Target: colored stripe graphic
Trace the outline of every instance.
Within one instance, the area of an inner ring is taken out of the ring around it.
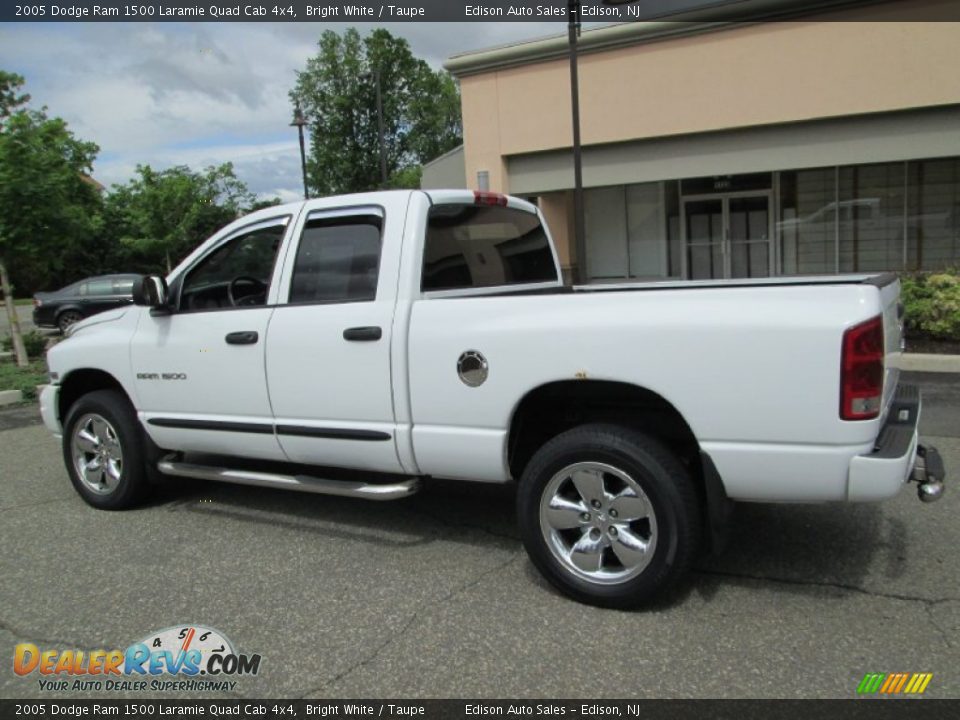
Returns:
[[[885,674],[879,673],[867,673],[864,677],[857,689],[857,694],[871,694],[877,692],[886,676]]]
[[[889,695],[900,694],[923,694],[933,677],[933,673],[866,673],[856,689],[857,694],[872,694],[877,693]]]

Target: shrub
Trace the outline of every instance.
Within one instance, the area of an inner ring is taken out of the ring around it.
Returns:
[[[41,333],[35,330],[30,331],[22,334],[22,337],[25,349],[29,358],[37,358],[42,357],[46,347],[47,340]],[[11,352],[13,347],[13,343],[12,336],[8,335],[2,339],[2,346],[4,351]]]
[[[945,271],[943,272],[918,274],[902,277],[902,297],[905,309],[905,324],[907,334],[945,341],[960,341],[960,277],[956,272]]]

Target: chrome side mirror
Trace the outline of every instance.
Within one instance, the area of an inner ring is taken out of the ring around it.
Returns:
[[[165,279],[158,275],[145,275],[134,283],[133,292],[133,300],[135,304],[155,308],[167,307],[168,302],[168,289]]]

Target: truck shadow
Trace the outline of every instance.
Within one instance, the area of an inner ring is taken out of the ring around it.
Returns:
[[[881,504],[776,505],[738,504],[731,523],[728,545],[721,555],[706,557],[696,564],[688,582],[678,589],[683,596],[693,591],[709,602],[726,586],[776,585],[778,591],[810,596],[842,595],[861,590],[868,576],[894,580],[904,575],[908,565],[907,533],[905,523],[886,512]]]
[[[202,481],[167,478],[150,506],[167,511],[222,518],[255,526],[278,527],[316,537],[394,547],[415,547],[440,540],[503,549],[519,549],[519,537],[513,515],[513,487],[460,482],[428,483],[421,492],[407,499],[383,502]]]
[[[883,505],[781,505],[739,504],[732,518],[728,545],[721,555],[699,558],[688,578],[651,608],[664,610],[683,602],[693,593],[709,602],[726,587],[776,583],[778,591],[807,595],[842,594],[857,590],[869,574],[892,580],[903,575],[907,566],[907,535],[904,523],[883,510]],[[514,487],[445,481],[429,483],[420,494],[401,501],[379,503],[369,501],[198,481],[181,481],[164,488],[154,504],[156,509],[218,517],[255,526],[280,527],[295,533],[305,533],[319,540],[351,541],[389,547],[414,547],[436,542],[463,544],[499,550],[521,551],[519,533],[514,516]],[[526,575],[543,588],[550,588],[528,561]]]

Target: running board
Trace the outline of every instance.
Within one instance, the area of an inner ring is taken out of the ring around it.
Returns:
[[[401,499],[415,494],[420,488],[419,478],[412,478],[399,482],[388,484],[373,484],[354,481],[342,481],[319,478],[303,475],[288,475],[276,473],[222,468],[164,459],[159,461],[157,467],[160,472],[168,475],[254,486],[274,488],[329,495],[359,498],[381,501]]]

